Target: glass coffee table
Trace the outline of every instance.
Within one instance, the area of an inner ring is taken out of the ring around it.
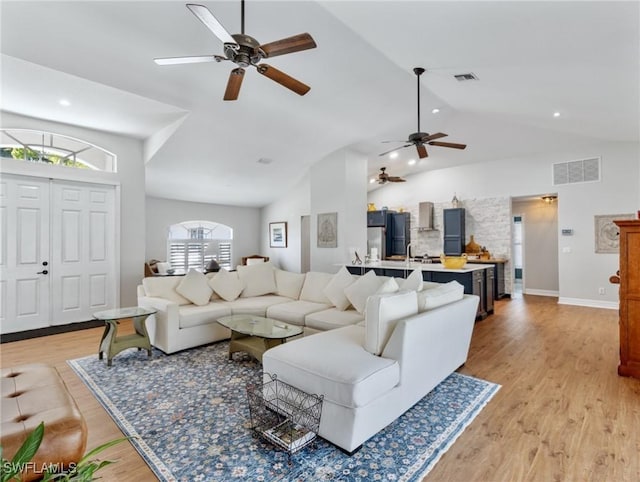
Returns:
[[[99,348],[99,359],[103,359],[103,354],[107,354],[107,365],[111,366],[113,357],[124,349],[132,348],[145,349],[151,358],[151,346],[149,337],[146,329],[145,322],[148,316],[156,313],[156,310],[139,307],[129,307],[127,308],[120,308],[93,313],[94,318],[105,322],[105,330],[102,337]],[[132,319],[135,331],[133,334],[119,336],[117,335],[119,320]]]
[[[303,328],[300,326],[288,324],[278,320],[252,315],[231,315],[217,319],[218,323],[230,329],[231,331],[231,338],[229,346],[229,359],[232,360],[232,354],[236,352],[246,352],[261,362],[263,353],[270,348],[285,343],[287,338],[299,335],[303,333]]]

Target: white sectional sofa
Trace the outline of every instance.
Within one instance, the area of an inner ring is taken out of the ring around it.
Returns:
[[[408,291],[389,294],[377,294],[369,297],[366,304],[366,321],[361,323],[294,340],[266,351],[262,358],[265,377],[269,374],[306,392],[324,395],[323,407],[319,435],[349,453],[356,451],[362,444],[405,412],[466,361],[479,300],[478,296],[462,295],[462,289],[451,285],[437,290],[441,293],[425,303],[425,292]]]
[[[359,277],[352,275],[344,268],[336,274],[313,272],[302,274],[277,269],[269,262],[246,266],[239,266],[236,272],[223,271],[206,275],[193,271],[182,277],[160,276],[145,278],[137,291],[139,306],[154,309],[158,312],[147,320],[147,326],[152,344],[166,353],[170,353],[228,338],[229,330],[215,322],[221,317],[232,314],[247,314],[268,317],[304,327],[305,335],[363,322],[366,297],[370,294],[398,289],[398,283],[407,284],[407,280],[396,281],[387,277],[376,277],[372,271],[370,276]],[[345,293],[349,294],[356,307],[351,306],[351,302]]]

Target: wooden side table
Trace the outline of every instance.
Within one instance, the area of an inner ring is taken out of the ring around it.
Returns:
[[[150,358],[151,356],[151,346],[145,323],[148,316],[157,312],[155,310],[138,307],[130,307],[103,311],[94,313],[94,318],[105,322],[105,330],[101,339],[99,349],[99,360],[103,359],[105,352],[107,356],[107,365],[111,367],[113,357],[117,354],[126,349],[131,348],[146,349]],[[118,336],[117,333],[119,321],[123,319],[132,319],[136,333],[130,335]]]

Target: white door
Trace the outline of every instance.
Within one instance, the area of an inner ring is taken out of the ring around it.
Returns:
[[[50,322],[49,240],[50,218],[50,184],[48,179],[3,175],[0,181],[0,229],[2,233],[0,237],[0,333],[7,333],[35,329],[49,326]]]
[[[52,324],[57,325],[90,320],[94,312],[114,308],[116,299],[115,266],[115,187],[63,181],[52,181],[52,267],[51,271],[52,295]]]

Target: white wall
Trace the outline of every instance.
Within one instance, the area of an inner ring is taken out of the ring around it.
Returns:
[[[579,145],[568,151],[550,152],[525,158],[509,159],[420,173],[406,178],[408,182],[395,185],[389,184],[369,193],[369,202],[375,202],[377,206],[402,206],[410,208],[422,201],[450,202],[455,191],[459,199],[474,199],[539,195],[551,192],[558,192],[558,229],[574,228],[574,236],[560,238],[559,255],[559,286],[560,302],[617,308],[618,298],[617,288],[608,284],[608,277],[618,269],[618,254],[596,254],[594,248],[594,215],[602,214],[632,213],[638,210],[639,189],[640,151],[638,143],[593,142]],[[602,156],[602,181],[595,183],[553,186],[551,168],[553,163],[586,158],[595,156]],[[606,287],[606,295],[598,295],[598,287]],[[562,247],[568,248],[570,252],[563,252]]]
[[[234,259],[234,264],[240,264],[241,257],[256,254],[262,254],[260,248],[260,210],[256,208],[240,207],[191,202],[151,197],[146,197],[146,260],[153,258],[163,260],[167,258],[167,236],[168,230],[171,225],[185,221],[199,220],[216,222],[229,226],[233,229]]]
[[[311,270],[334,273],[339,269],[338,265],[350,262],[351,252],[355,248],[363,258],[366,248],[366,211],[367,157],[346,149],[334,152],[313,165],[310,171],[311,248]],[[338,230],[337,248],[317,248],[317,214],[337,212]]]
[[[523,261],[524,285],[524,293],[549,295],[553,296],[558,294],[559,285],[558,262],[558,238],[557,203],[547,204],[541,199],[519,202],[514,201],[512,207],[513,215],[523,215],[523,238],[524,242]]]
[[[41,130],[77,138],[96,145],[117,155],[117,166],[118,170],[117,174],[99,173],[69,172],[69,176],[78,180],[93,180],[97,182],[108,180],[120,184],[120,203],[121,207],[120,226],[120,306],[137,306],[136,288],[143,276],[145,231],[145,197],[144,192],[145,178],[142,141],[137,139],[95,130],[10,113],[2,111],[2,128],[20,128]],[[25,167],[37,169],[41,167],[33,165]]]
[[[307,174],[296,186],[277,201],[262,208],[261,213],[261,226],[260,231],[261,245],[260,254],[266,255],[279,267],[288,271],[301,272],[301,216],[310,214],[310,179]],[[270,248],[269,237],[269,226],[270,222],[287,222],[287,248]]]

